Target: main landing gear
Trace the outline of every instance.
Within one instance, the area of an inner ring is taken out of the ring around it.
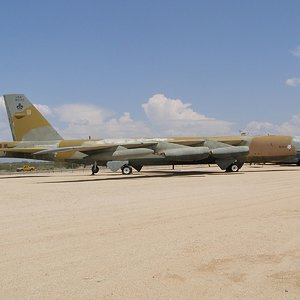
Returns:
[[[128,175],[132,174],[133,169],[132,168],[132,167],[128,165],[123,165],[125,166],[121,167],[122,174],[124,175]]]
[[[122,166],[121,169],[123,175],[128,175],[132,174],[133,170],[133,168],[129,165],[126,164]],[[90,175],[94,175],[99,172],[99,168],[96,162],[92,165],[91,172],[92,170],[92,174]],[[121,167],[119,167],[115,169],[110,169],[113,171],[118,171],[116,170],[120,168]]]

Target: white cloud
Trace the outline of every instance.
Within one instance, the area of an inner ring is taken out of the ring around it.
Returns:
[[[12,140],[12,136],[11,136],[9,124],[7,115],[4,101],[3,97],[0,97],[0,141],[10,141]]]
[[[300,86],[300,77],[291,77],[293,78],[288,78],[286,81],[286,85],[293,87]],[[292,50],[291,53],[296,57],[300,58],[300,44],[296,49]]]
[[[142,106],[149,121],[149,128],[144,122],[133,120],[129,112],[125,112],[119,117],[115,117],[112,112],[95,105],[81,104],[73,104],[63,105],[53,109],[48,108],[59,120],[63,124],[62,129],[57,130],[66,138],[87,138],[90,136],[95,139],[99,138],[140,137],[154,136],[195,135],[220,135],[232,133],[232,123],[208,117],[197,112],[192,109],[190,104],[184,103],[178,99],[170,99],[160,94],[153,96],[145,103]]]
[[[63,105],[59,107],[55,108],[55,112],[58,116],[61,122],[68,123],[72,125],[101,125],[104,121],[111,113],[95,105],[83,104],[66,104],[68,105]]]
[[[59,130],[64,138],[87,138],[90,136],[95,139],[100,138],[111,138],[130,137],[144,135],[150,133],[150,131],[143,122],[133,120],[128,112],[126,112],[119,118],[114,118],[112,113],[95,105],[79,104],[72,104],[68,105],[64,105],[55,109],[60,121],[68,125],[62,130]]]
[[[300,77],[292,77],[294,78],[290,78],[286,80],[286,85],[290,86],[295,87],[300,85]]]
[[[0,96],[0,111],[5,111],[5,105],[3,96]]]
[[[208,118],[194,111],[190,108],[191,104],[184,103],[179,99],[172,99],[168,98],[162,94],[156,94],[148,100],[148,102],[142,105],[143,108],[148,118],[153,121],[160,122],[170,122],[174,121],[183,120],[198,121],[207,120]]]
[[[131,118],[130,113],[126,112],[118,119],[114,118],[107,121],[105,124],[106,131],[109,132],[112,137],[117,137],[115,136],[124,137],[134,137],[132,136],[139,137],[143,136],[145,137],[151,135],[151,131],[150,130],[143,122],[139,121],[135,121]]]
[[[0,97],[0,122],[1,122],[0,124],[5,120],[7,119],[6,108],[5,110],[5,105],[3,97]]]
[[[295,56],[300,58],[300,44],[296,49],[292,50],[291,53]]]
[[[52,111],[50,107],[48,105],[38,104],[34,104],[35,107],[45,116],[47,116],[52,115]]]
[[[253,121],[248,124],[245,129],[245,133],[246,132],[253,135],[265,135],[269,134],[280,135],[295,135],[299,136],[300,134],[300,115],[294,115],[290,120],[285,122],[281,124],[275,124],[267,122],[261,122]]]
[[[253,135],[259,135],[274,134],[275,126],[274,124],[267,122],[251,121],[253,122],[248,123],[244,131],[245,132],[248,134]]]
[[[232,130],[232,123],[208,117],[195,111],[191,108],[191,104],[184,103],[179,99],[172,99],[168,98],[162,94],[156,94],[148,100],[148,102],[143,104],[142,106],[147,117],[154,127],[156,127],[156,131],[161,135],[218,135],[229,134]]]
[[[95,139],[100,138],[146,137],[155,136],[200,136],[225,135],[233,133],[233,124],[229,122],[215,119],[194,111],[191,105],[179,99],[171,99],[161,94],[157,94],[148,99],[142,106],[148,121],[148,126],[142,121],[134,120],[131,116],[129,112],[125,112],[121,115],[117,116],[108,110],[95,105],[85,104],[70,104],[57,107],[51,107],[44,105],[37,105],[38,109],[42,111],[45,116],[51,116],[53,125],[58,125],[57,131],[66,139],[79,138],[87,138],[90,136]],[[284,135],[296,135],[300,136],[300,114],[293,116],[290,120],[280,124],[274,124],[270,122],[264,122],[254,121],[249,123],[245,128],[245,132],[255,135],[277,134]],[[0,96],[0,140],[11,140],[11,135],[3,98]]]

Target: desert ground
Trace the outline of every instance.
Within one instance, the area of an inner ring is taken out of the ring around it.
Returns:
[[[227,174],[215,167],[176,167],[174,171],[168,166],[157,168],[145,168],[142,172],[127,176],[103,170],[95,176],[89,176],[89,170],[61,173],[0,174],[0,299],[300,299],[300,167],[283,166],[244,166],[240,172]]]

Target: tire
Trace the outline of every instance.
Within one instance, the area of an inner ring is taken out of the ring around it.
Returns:
[[[122,174],[125,175],[130,175],[132,172],[132,167],[127,165],[123,166],[121,170],[122,170]]]
[[[233,164],[229,167],[231,168],[231,172],[238,172],[239,170],[239,168],[237,164]]]
[[[92,167],[92,174],[95,174],[99,172],[99,167],[94,165]]]
[[[230,165],[226,170],[226,172],[238,172],[240,168],[239,167],[238,165],[234,163],[235,164]]]

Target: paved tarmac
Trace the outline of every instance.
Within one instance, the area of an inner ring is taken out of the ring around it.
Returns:
[[[89,176],[89,172],[81,170],[65,173],[0,174],[0,299],[248,299],[300,299],[300,167],[263,166],[244,166],[241,172],[227,174],[214,167],[177,167],[173,172],[170,167],[146,168],[143,172],[128,176],[106,171],[95,176]]]

